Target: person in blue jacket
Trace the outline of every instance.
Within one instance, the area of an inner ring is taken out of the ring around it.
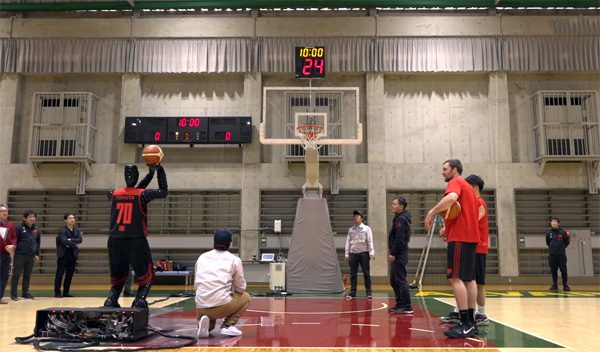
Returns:
[[[546,243],[549,249],[549,255],[548,260],[551,271],[552,279],[552,285],[549,290],[554,291],[558,291],[557,279],[558,281],[558,269],[560,269],[563,285],[563,290],[567,292],[571,290],[568,284],[567,262],[566,249],[570,242],[570,233],[561,228],[560,227],[560,220],[556,217],[551,218],[551,228],[546,235]]]

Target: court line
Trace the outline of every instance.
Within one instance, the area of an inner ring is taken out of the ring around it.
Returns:
[[[318,322],[294,322],[291,324],[296,325],[319,325],[322,323]]]
[[[350,325],[357,326],[363,326],[376,327],[380,327],[380,325],[376,324],[366,324],[354,323]]]
[[[552,343],[563,348],[572,349],[572,348],[566,345],[559,343],[556,342],[545,337],[542,337],[534,333],[528,331],[524,329],[518,328],[510,324],[496,319],[491,319],[488,315],[488,319],[496,323],[504,325],[519,332],[530,335],[539,339],[545,341]],[[453,307],[453,305],[443,301],[441,298],[434,298],[435,300]],[[498,347],[503,349],[506,348],[512,348],[510,347]],[[522,347],[512,347],[515,348],[524,348]]]
[[[424,329],[412,328],[412,327],[408,329],[410,330],[425,332],[434,333],[434,331],[432,330],[428,330]]]
[[[349,314],[367,312],[371,312],[385,309],[389,306],[385,303],[382,303],[381,307],[372,309],[345,311],[321,312],[296,312],[276,311],[272,311],[258,310],[248,309],[245,311],[250,312],[262,313],[273,314],[287,314],[308,315],[312,315],[335,314]]]

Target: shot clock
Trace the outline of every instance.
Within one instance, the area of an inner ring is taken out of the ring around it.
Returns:
[[[224,117],[217,117],[198,116],[194,117],[126,117],[124,139],[124,143],[141,144],[234,144],[251,143],[252,127],[251,117],[228,116]]]
[[[295,47],[295,78],[321,78],[325,77],[326,68],[325,55],[325,47]]]

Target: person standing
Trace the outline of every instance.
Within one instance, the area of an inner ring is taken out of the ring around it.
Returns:
[[[59,232],[56,238],[57,258],[57,267],[55,276],[54,287],[55,297],[59,298],[64,297],[73,297],[70,293],[70,287],[73,275],[74,275],[79,250],[78,245],[83,242],[80,230],[75,227],[76,219],[75,215],[72,213],[65,213],[64,216],[65,226],[59,230]],[[62,294],[60,289],[63,277],[64,275],[64,282]]]
[[[367,225],[363,223],[364,218],[362,213],[354,209],[353,214],[354,225],[349,228],[345,248],[345,260],[349,263],[351,287],[349,294],[346,298],[349,299],[356,298],[358,266],[360,265],[363,274],[367,298],[372,300],[372,293],[370,269],[370,260],[375,259],[375,254],[373,244],[373,237],[371,228]]]
[[[389,253],[388,258],[390,262],[390,284],[394,291],[396,305],[389,310],[399,314],[413,314],[407,277],[406,266],[408,262],[411,221],[411,215],[406,209],[408,203],[406,199],[402,197],[397,197],[393,199],[391,207],[394,217],[388,239],[388,247]]]
[[[489,224],[488,209],[486,204],[481,195],[484,185],[483,179],[476,175],[470,175],[464,180],[472,186],[477,198],[478,206],[478,226],[480,237],[480,241],[476,247],[475,274],[475,279],[477,286],[477,310],[475,314],[475,322],[477,326],[489,325],[489,320],[486,314],[485,308],[486,296],[485,285],[486,261],[488,252]],[[452,322],[456,323],[460,322],[459,310],[456,306],[454,310],[447,316],[439,318],[440,320],[447,323]],[[441,235],[444,236],[444,229],[441,229]]]
[[[228,251],[232,240],[232,233],[227,229],[216,229],[214,236],[214,249],[200,255],[195,265],[195,302],[197,310],[198,328],[198,338],[206,338],[210,335],[241,336],[243,332],[234,326],[246,310],[250,302],[251,296],[246,292],[246,283],[241,259]],[[221,324],[217,324],[217,319],[224,319]]]
[[[5,204],[0,204],[0,304],[6,304],[9,302],[3,299],[9,276],[12,256],[13,256],[16,242],[15,226],[12,222],[8,220],[8,208]]]
[[[26,299],[34,299],[29,290],[31,276],[34,265],[39,259],[41,240],[41,232],[35,225],[37,214],[32,210],[24,211],[23,218],[23,222],[16,227],[16,245],[14,257],[14,261],[13,276],[11,282],[11,299],[17,302],[17,288],[20,277],[23,275],[22,288],[22,297]]]
[[[473,189],[461,176],[463,170],[462,163],[456,158],[443,162],[442,175],[448,184],[443,197],[427,214],[424,223],[426,230],[431,229],[435,215],[450,208],[454,202],[458,202],[462,208],[460,214],[454,220],[446,219],[445,224],[445,239],[448,243],[447,254],[447,277],[454,293],[460,316],[460,322],[443,333],[450,338],[465,338],[475,336],[478,332],[475,321],[474,314],[477,303],[477,286],[475,280],[475,255],[476,247],[480,240],[478,225],[478,203]]]
[[[557,283],[558,277],[558,270],[560,269],[564,291],[569,291],[571,290],[568,284],[567,264],[566,249],[570,242],[570,233],[560,228],[560,221],[557,217],[553,217],[550,222],[551,228],[546,235],[546,243],[549,249],[549,255],[548,260],[551,271],[552,279],[552,286],[548,289],[551,291],[557,291],[558,287]]]
[[[148,173],[142,181],[135,187],[139,177],[139,173],[136,165],[128,164],[124,168],[124,175],[126,187],[113,191],[111,195],[112,202],[109,235],[107,246],[109,257],[111,288],[103,306],[119,308],[118,299],[129,275],[129,265],[134,269],[138,284],[138,289],[132,304],[132,308],[140,308],[144,309],[148,307],[146,299],[150,291],[152,280],[154,276],[151,251],[147,239],[147,206],[153,199],[164,198],[168,195],[168,188],[166,174],[161,164],[153,165],[148,165],[149,169]],[[156,170],[159,189],[146,189],[154,175]]]

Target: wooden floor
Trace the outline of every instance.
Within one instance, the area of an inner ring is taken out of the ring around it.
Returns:
[[[520,351],[600,351],[600,293],[597,287],[579,287],[567,296],[547,296],[546,287],[526,287],[528,291],[534,293],[522,298],[508,294],[488,298],[486,308],[489,317],[495,321],[559,345],[565,348],[495,348],[484,350],[513,352]],[[96,291],[102,291],[107,288],[101,285],[76,287],[72,291],[80,297],[58,299],[40,295],[34,300],[22,300],[0,305],[0,351],[35,351],[32,345],[17,345],[14,341],[15,336],[25,336],[32,333],[35,322],[35,312],[40,309],[57,306],[84,307],[100,306],[104,299],[99,293],[96,297],[82,297]],[[248,352],[261,351],[271,351],[306,350],[306,348],[247,348],[228,347],[230,348],[207,348],[211,351],[229,350],[242,350]],[[387,351],[429,351],[437,349],[393,348],[372,348],[368,350]],[[165,289],[175,292],[191,288],[182,286],[156,287],[156,292]],[[312,348],[309,350],[330,351],[354,351],[360,349],[346,348]],[[31,292],[52,292],[49,286],[34,286]],[[172,298],[167,301],[158,303],[152,307],[165,306],[177,302],[178,298]],[[448,286],[424,288],[428,292],[439,290],[447,293]],[[446,351],[473,351],[473,348],[447,348]],[[186,347],[185,351],[196,350],[206,350],[206,347]],[[508,290],[508,287],[488,287],[488,291],[499,290]],[[453,300],[450,296],[439,300],[452,304]],[[129,303],[132,298],[122,298],[122,305]],[[513,287],[512,290],[525,289]],[[540,297],[535,296],[538,289]],[[382,286],[382,291],[387,288]]]

